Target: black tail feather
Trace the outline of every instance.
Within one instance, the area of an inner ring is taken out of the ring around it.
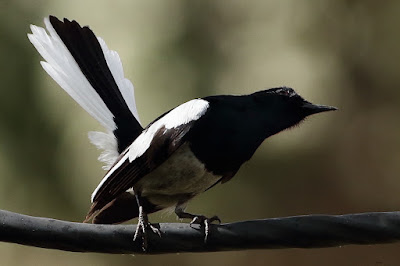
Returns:
[[[50,21],[53,27],[74,58],[83,73],[89,82],[99,95],[113,115],[117,128],[114,132],[118,142],[118,151],[120,153],[133,142],[143,129],[140,124],[135,118],[124,99],[109,68],[101,47],[95,35],[87,26],[82,27],[75,21],[70,21],[65,18],[63,22],[50,15]]]

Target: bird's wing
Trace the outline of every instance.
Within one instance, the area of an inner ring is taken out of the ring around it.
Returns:
[[[32,34],[28,34],[29,39],[45,60],[41,65],[46,71],[76,102],[105,127],[108,133],[96,132],[90,132],[89,137],[92,143],[98,147],[105,150],[99,159],[107,164],[108,168],[113,164],[121,152],[127,148],[136,137],[140,135],[143,129],[140,123],[134,96],[134,89],[132,83],[125,78],[121,61],[117,53],[109,49],[103,40],[97,37],[87,26],[81,27],[77,22],[66,19],[60,21],[55,17],[51,16],[44,19],[48,34],[44,28],[31,25]]]
[[[205,114],[209,106],[208,101],[201,99],[196,99],[185,103],[175,108],[162,116],[149,125],[121,155],[105,176],[93,193],[92,196],[92,206],[88,213],[87,220],[98,210],[125,191],[133,187],[138,180],[151,172],[160,165],[185,142],[187,134],[193,126],[196,121]]]

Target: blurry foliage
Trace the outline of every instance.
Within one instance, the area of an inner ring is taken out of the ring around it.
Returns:
[[[181,0],[155,1],[0,1],[0,76],[1,80],[0,115],[0,208],[27,214],[79,221],[83,218],[89,205],[89,195],[104,174],[95,158],[99,154],[85,138],[88,130],[101,130],[100,126],[64,93],[40,68],[38,55],[26,37],[31,23],[43,26],[42,18],[50,14],[77,20],[82,24],[89,24],[96,34],[104,38],[110,48],[118,51],[124,64],[126,76],[133,81],[142,124],[146,124],[163,112],[189,99],[214,94],[244,94],[265,88],[283,85],[292,86],[309,101],[338,106],[339,111],[310,118],[300,126],[268,139],[234,179],[225,185],[216,187],[194,200],[189,206],[189,211],[211,215],[217,214],[226,222],[237,220],[316,213],[341,213],[396,210],[399,206],[400,138],[400,59],[400,2],[332,0],[312,1],[185,1]],[[396,262],[399,245],[348,247],[340,249],[263,251],[154,256],[133,258],[129,256],[75,254],[0,244],[0,255],[7,265],[37,264],[64,265],[87,263],[91,265],[155,264],[180,265],[240,265],[244,264],[299,265],[359,265]],[[157,214],[150,217],[154,222],[175,221],[174,215]]]

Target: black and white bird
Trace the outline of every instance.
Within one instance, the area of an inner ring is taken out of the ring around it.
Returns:
[[[229,181],[238,171],[242,164],[249,160],[257,149],[266,138],[297,124],[309,115],[337,109],[333,107],[313,104],[305,100],[291,88],[283,87],[259,91],[252,94],[239,96],[227,95],[212,96],[191,100],[163,114],[144,128],[140,124],[135,102],[133,85],[124,75],[121,62],[117,53],[108,49],[104,41],[96,36],[87,26],[81,27],[76,21],[62,20],[52,16],[44,20],[48,32],[43,28],[32,25],[29,39],[44,59],[42,66],[51,77],[80,105],[91,115],[103,125],[107,132],[89,132],[89,140],[99,148],[104,150],[99,159],[108,171],[91,196],[92,204],[85,221],[108,224],[119,223],[138,217],[139,221],[135,237],[146,232],[147,227],[157,231],[148,221],[147,214],[171,207],[175,207],[175,212],[179,218],[188,218],[207,227],[209,223],[219,219],[215,216],[210,218],[185,212],[185,206],[189,200],[217,184]]]

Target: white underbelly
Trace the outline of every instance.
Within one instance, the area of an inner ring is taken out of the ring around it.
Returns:
[[[153,171],[138,181],[134,188],[137,191],[141,191],[141,195],[149,199],[151,203],[165,207],[182,204],[196,195],[205,191],[217,182],[222,177],[219,175],[215,175],[207,171],[203,163],[200,162],[191,151],[188,144],[184,144],[176,151],[166,161]]]

